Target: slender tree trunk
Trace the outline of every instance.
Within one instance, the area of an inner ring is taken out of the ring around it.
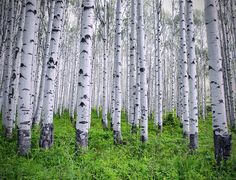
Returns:
[[[78,94],[77,109],[76,132],[76,149],[78,150],[81,148],[85,148],[85,150],[88,146],[88,133],[90,118],[90,102],[91,96],[90,92],[91,80],[91,63],[93,58],[92,55],[92,49],[93,45],[92,41],[93,37],[94,12],[95,1],[93,0],[83,0],[82,3],[82,10],[81,31],[80,48],[79,71]]]
[[[5,136],[8,138],[12,138],[12,133],[14,118],[13,113],[12,115],[13,110],[13,106],[14,100],[13,102],[14,89],[10,89],[11,85],[10,86],[11,80],[11,74],[13,63],[12,50],[14,31],[13,33],[14,19],[14,2],[15,1],[11,0],[9,6],[9,15],[8,19],[9,27],[8,32],[9,32],[7,40],[7,54],[6,58],[8,62],[8,70],[5,83],[5,98],[4,119],[4,124]]]
[[[135,90],[136,88],[135,95],[135,118],[134,116],[135,120],[135,125],[136,123],[138,128],[139,125],[141,116],[140,97],[140,73],[139,68],[140,70],[139,54],[138,46],[137,45],[138,39],[135,40],[137,41],[136,44],[137,48],[136,49],[136,59],[135,57],[136,63],[136,81]],[[135,10],[137,15],[136,16],[136,22],[138,22],[139,16],[138,18],[137,9],[138,3],[136,3]],[[136,31],[137,31],[138,25],[137,23],[136,26]],[[136,33],[137,36],[137,32]],[[135,37],[137,38],[139,37]]]
[[[50,8],[49,19],[47,33],[46,37],[46,41],[44,53],[43,58],[43,65],[42,70],[40,83],[40,87],[38,99],[38,103],[34,117],[33,122],[33,124],[37,125],[40,123],[42,110],[43,106],[44,92],[45,87],[46,69],[46,64],[49,57],[49,51],[51,38],[52,26],[54,16],[55,0],[51,0]]]
[[[121,126],[121,107],[122,103],[121,98],[121,55],[121,22],[122,24],[121,15],[121,0],[117,0],[116,3],[116,16],[115,35],[115,46],[114,65],[114,110],[114,118],[113,122],[114,122],[113,126],[114,138],[114,143],[116,144],[120,144],[122,143]]]
[[[143,0],[138,0],[137,11],[138,22],[137,35],[137,48],[139,52],[140,69],[137,70],[140,72],[140,102],[141,112],[140,129],[141,142],[146,142],[148,139],[148,120],[147,93],[147,88],[146,69],[145,49],[144,36],[144,31],[143,12]]]
[[[182,119],[183,127],[183,136],[188,138],[189,134],[189,114],[188,95],[189,91],[188,78],[187,68],[188,68],[187,62],[187,58],[186,39],[186,33],[185,14],[185,0],[179,0],[180,10],[180,58],[182,66],[182,67],[183,68],[178,70],[182,71],[182,87],[181,91],[183,92],[183,97],[182,101],[183,111]]]
[[[231,135],[229,135],[228,130],[226,116],[224,97],[223,79],[222,72],[222,58],[220,46],[220,42],[218,24],[218,18],[216,2],[215,0],[205,0],[205,18],[207,34],[208,53],[209,59],[209,73],[210,87],[212,103],[213,128],[214,139],[215,155],[216,160],[218,165],[222,159],[226,159],[230,156],[231,142]]]
[[[43,117],[41,127],[41,132],[39,145],[43,148],[49,148],[53,145],[54,139],[53,115],[54,110],[55,88],[55,84],[57,69],[58,62],[59,48],[59,43],[61,32],[63,19],[64,7],[64,0],[56,0],[55,5],[55,10],[53,22],[52,27],[51,38],[49,50],[49,56],[47,59],[46,69],[45,82],[45,88],[43,104],[44,104]]]
[[[21,60],[22,46],[23,45],[22,42],[23,30],[25,22],[25,10],[26,0],[23,0],[21,6],[21,12],[20,17],[18,30],[16,40],[16,45],[14,49],[13,58],[13,67],[10,82],[9,93],[10,91],[9,98],[9,105],[8,109],[9,113],[9,126],[13,128],[14,126],[15,121],[16,117],[16,112],[18,97],[18,90],[20,67]]]
[[[30,152],[31,142],[31,127],[32,117],[31,110],[32,112],[31,105],[31,75],[32,77],[31,71],[32,65],[31,67],[33,53],[34,43],[34,31],[37,11],[36,6],[36,0],[28,0],[26,1],[26,5],[25,24],[23,34],[23,45],[21,61],[20,69],[19,90],[18,114],[19,125],[18,134],[18,147],[20,155],[25,155],[29,153]]]
[[[155,102],[155,117],[154,121],[160,130],[162,130],[162,87],[163,89],[162,80],[162,73],[160,51],[160,33],[161,35],[160,26],[160,19],[161,7],[161,3],[159,0],[157,1],[156,2],[156,8],[157,12],[156,19],[157,23],[156,24],[156,50],[155,69],[155,87],[156,91]]]
[[[135,64],[136,56],[135,57],[136,51],[136,9],[137,5],[136,4],[136,0],[132,0],[131,3],[131,25],[130,44],[130,119],[132,126],[131,132],[134,133],[138,132],[137,131],[137,118],[135,118],[135,106],[136,84],[135,80],[136,72]]]
[[[193,19],[193,4],[192,0],[186,0],[187,12],[187,39],[188,45],[187,43],[188,53],[188,61],[189,73],[188,71],[189,77],[188,75],[189,83],[189,118],[190,124],[189,122],[190,142],[190,149],[196,149],[198,146],[198,110],[197,85],[196,61],[195,48],[194,24]]]
[[[106,0],[104,0],[104,24],[103,44],[103,96],[102,113],[102,124],[104,129],[107,129],[108,127],[107,110],[108,105],[108,101],[107,84],[108,86],[107,79],[107,68],[108,62],[107,64],[108,59],[107,52],[107,5]]]

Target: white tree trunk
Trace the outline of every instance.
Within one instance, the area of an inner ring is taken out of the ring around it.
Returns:
[[[137,46],[138,40],[138,35],[136,41],[136,45],[137,47],[136,51],[136,55],[135,59],[136,63],[136,75],[135,92],[135,114],[134,121],[136,122],[134,122],[137,127],[139,126],[141,115],[140,98],[140,72],[139,68],[140,69],[139,53],[138,44]],[[137,15],[136,16],[136,21],[138,24],[139,17],[137,13],[137,9],[138,3],[136,3],[136,5],[135,10]],[[136,31],[137,31],[138,25],[137,23],[136,26]],[[136,33],[137,36],[137,32]]]
[[[136,133],[137,131],[137,118],[135,118],[135,101],[136,95],[135,97],[136,91],[136,67],[135,69],[136,65],[135,66],[136,60],[136,22],[137,18],[136,17],[136,9],[137,5],[136,4],[136,0],[132,0],[131,3],[131,25],[130,44],[130,121],[132,125],[132,133]]]
[[[189,122],[190,144],[190,148],[195,150],[198,146],[198,108],[197,87],[197,80],[196,65],[195,44],[194,28],[193,15],[193,4],[192,0],[186,0],[187,12],[187,37],[188,63],[188,67],[189,67],[188,71],[189,77],[188,75],[189,83]]]
[[[183,134],[184,137],[188,137],[189,135],[189,111],[188,98],[189,88],[188,83],[187,62],[187,58],[186,39],[186,33],[185,14],[185,0],[179,0],[180,10],[180,52],[180,59],[182,66],[182,68],[178,70],[181,71],[182,71],[182,86],[181,91],[183,92],[182,97],[182,108],[183,106],[182,112]]]
[[[39,124],[41,120],[41,116],[43,105],[44,93],[45,85],[46,69],[46,65],[49,54],[49,50],[51,37],[51,33],[53,20],[54,16],[55,0],[51,0],[50,10],[49,17],[48,27],[47,31],[45,47],[43,58],[43,64],[41,76],[40,85],[38,100],[38,103],[34,117],[34,124],[37,125]]]
[[[205,18],[207,34],[207,38],[209,63],[209,72],[210,88],[212,104],[212,108],[213,128],[214,137],[215,157],[218,164],[222,159],[226,159],[230,156],[231,139],[231,135],[229,135],[228,130],[227,123],[225,106],[224,97],[223,78],[222,71],[222,57],[221,52],[219,32],[218,25],[218,18],[216,2],[215,0],[205,0]]]
[[[23,32],[25,21],[25,15],[26,7],[25,9],[26,0],[23,0],[21,6],[21,12],[20,17],[18,30],[16,40],[16,45],[14,49],[13,58],[13,66],[10,83],[10,88],[9,90],[11,94],[11,101],[10,99],[8,100],[12,102],[9,105],[9,117],[12,121],[10,125],[10,126],[14,127],[15,123],[16,116],[16,112],[18,97],[18,92],[19,78],[21,58],[22,48],[23,43],[22,45]]]
[[[33,53],[34,43],[34,31],[37,11],[36,8],[36,0],[27,0],[26,2],[26,6],[25,23],[23,35],[23,44],[21,62],[20,70],[19,89],[18,115],[19,122],[18,137],[18,143],[19,153],[22,155],[28,154],[30,150],[31,144],[31,127],[32,115],[31,110],[32,112],[31,105],[31,78],[32,74],[31,73]]]
[[[14,93],[14,89],[10,89],[11,85],[11,78],[12,78],[11,74],[13,63],[12,64],[13,59],[12,54],[13,35],[14,17],[14,2],[15,1],[11,0],[9,6],[9,15],[8,19],[9,27],[8,32],[9,32],[7,40],[7,56],[6,58],[8,62],[8,70],[6,79],[5,84],[6,85],[5,88],[4,109],[4,125],[5,135],[7,138],[11,138],[12,137],[12,133],[14,118],[14,114],[12,114],[14,106],[14,102],[13,97]]]
[[[93,33],[94,15],[94,11],[95,1],[93,0],[83,0],[82,3],[82,8],[81,31],[80,48],[79,71],[79,75],[78,92],[77,109],[76,132],[76,148],[78,149],[83,148],[87,148],[88,144],[88,133],[90,118],[90,102],[91,96],[90,92],[91,78],[91,63],[93,58],[92,55],[92,51],[93,43],[92,45]]]
[[[156,1],[156,9],[157,13],[156,18],[156,39],[155,37],[156,43],[156,49],[155,68],[155,91],[156,89],[155,96],[155,112],[154,121],[155,125],[158,125],[158,127],[161,131],[162,129],[162,87],[163,89],[162,80],[162,68],[163,68],[160,55],[160,34],[161,36],[160,21],[161,5],[159,1],[160,0]]]
[[[42,119],[41,129],[40,144],[39,142],[40,147],[45,148],[50,148],[53,144],[54,139],[53,114],[54,110],[55,88],[55,84],[57,69],[58,63],[59,47],[59,43],[61,32],[63,19],[64,7],[64,0],[56,0],[55,5],[55,9],[53,22],[52,27],[51,38],[49,50],[49,53],[46,66],[45,85],[44,99],[43,102],[44,106]]]
[[[137,50],[139,51],[139,55],[140,67],[138,70],[140,73],[140,104],[141,112],[140,129],[141,142],[146,142],[148,139],[148,115],[147,92],[147,88],[146,69],[145,48],[144,35],[144,31],[143,12],[143,0],[138,0],[137,11],[138,22],[137,35]]]
[[[102,113],[102,124],[104,129],[107,129],[108,127],[107,111],[108,105],[108,93],[107,88],[108,84],[107,79],[107,68],[108,64],[107,47],[108,47],[107,40],[107,5],[106,0],[104,0],[104,19],[103,42],[103,96]]]
[[[121,93],[121,65],[122,67],[121,60],[121,25],[122,21],[121,12],[121,0],[117,0],[116,3],[116,16],[115,35],[115,42],[114,69],[114,114],[113,126],[114,138],[114,142],[115,144],[119,144],[122,143],[121,126],[121,108],[122,104]]]

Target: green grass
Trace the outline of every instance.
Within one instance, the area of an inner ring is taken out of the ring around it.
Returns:
[[[215,166],[213,143],[213,136],[210,117],[204,122],[200,119],[199,130],[199,149],[195,152],[188,151],[188,143],[182,137],[182,132],[178,122],[171,123],[166,122],[162,134],[156,135],[156,131],[150,119],[149,128],[149,138],[148,143],[144,144],[140,143],[138,134],[131,136],[130,131],[130,127],[127,123],[123,114],[122,117],[122,132],[123,138],[126,144],[117,146],[113,145],[113,138],[111,130],[103,131],[101,124],[101,119],[93,111],[91,130],[89,136],[89,148],[87,152],[76,157],[74,153],[75,141],[75,131],[69,119],[69,114],[65,113],[61,118],[55,116],[55,143],[52,149],[47,150],[43,150],[38,147],[39,129],[35,128],[32,134],[32,149],[31,154],[27,157],[22,157],[17,155],[17,150],[16,133],[12,140],[6,140],[1,134],[0,139],[0,179],[172,179],[236,179],[236,135],[233,134],[233,148],[231,159],[219,167]]]

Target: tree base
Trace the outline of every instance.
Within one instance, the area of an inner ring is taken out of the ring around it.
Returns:
[[[36,117],[33,117],[32,122],[32,126],[33,128],[36,124]]]
[[[142,135],[141,135],[140,139],[142,143],[145,143],[148,139],[148,138]]]
[[[193,150],[194,150],[198,148],[198,133],[194,133],[196,134],[190,134],[190,139],[189,148]]]
[[[112,131],[113,129],[113,125],[112,120],[111,118],[110,127]]]
[[[123,143],[122,138],[121,132],[119,131],[115,131],[114,129],[114,144],[119,145],[117,144],[122,144]]]
[[[84,132],[78,129],[76,129],[76,151],[83,149],[87,149],[88,147],[88,133],[86,132]]]
[[[131,132],[133,134],[137,134],[138,130],[138,129],[137,125],[133,124],[132,123]]]
[[[183,132],[183,138],[188,139],[189,137],[189,133],[187,132]]]
[[[50,124],[42,124],[41,129],[41,133],[40,137],[39,146],[42,148],[48,149],[48,148],[52,147],[52,146],[54,142],[54,129],[53,124],[49,123]]]
[[[8,139],[12,139],[13,135],[12,132],[12,128],[6,127],[3,126],[3,128],[4,136]]]
[[[102,119],[102,125],[103,129],[107,130],[108,128],[108,124],[106,120]]]
[[[232,135],[228,135],[228,133],[226,136],[216,135],[215,131],[213,132],[214,134],[214,142],[215,154],[215,158],[217,162],[218,166],[219,165],[222,159],[226,160],[230,157],[231,147],[232,139]]]
[[[18,151],[20,155],[25,155],[29,154],[31,147],[31,131],[29,130],[22,130],[18,129]]]
[[[70,120],[72,124],[74,124],[73,121],[74,123],[74,118],[71,116],[70,115]]]

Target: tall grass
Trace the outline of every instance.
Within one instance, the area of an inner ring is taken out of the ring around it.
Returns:
[[[149,123],[149,139],[146,144],[142,144],[139,140],[139,134],[135,135],[130,135],[130,127],[125,118],[125,114],[122,115],[122,134],[125,144],[117,146],[113,144],[113,138],[112,131],[108,130],[104,131],[101,125],[101,117],[98,117],[95,111],[93,111],[91,129],[89,135],[89,148],[87,152],[76,157],[74,152],[75,142],[75,132],[73,126],[70,121],[69,114],[65,113],[62,117],[56,116],[54,120],[55,126],[55,144],[50,150],[43,150],[38,147],[39,132],[39,128],[34,128],[32,132],[32,149],[31,154],[26,157],[17,156],[17,150],[16,133],[12,140],[6,140],[1,133],[0,140],[0,179],[225,179],[236,179],[236,145],[235,134],[233,134],[233,149],[231,159],[219,167],[215,166],[213,143],[213,136],[211,124],[211,116],[208,116],[206,121],[199,120],[199,149],[194,152],[188,151],[188,142],[182,138],[182,131],[178,120],[170,115],[167,115],[164,121],[163,133],[158,133],[151,120]]]

